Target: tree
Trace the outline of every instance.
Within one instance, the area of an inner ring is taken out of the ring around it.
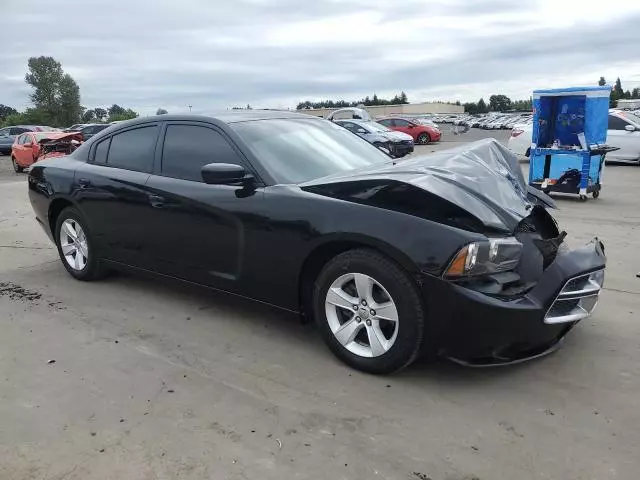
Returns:
[[[25,76],[26,83],[33,87],[34,91],[30,94],[30,98],[35,108],[41,110],[45,119],[49,120],[45,123],[54,122],[57,109],[57,98],[60,84],[64,75],[61,64],[52,57],[39,56],[41,57],[32,57],[28,59],[28,72]]]
[[[640,88],[634,88],[631,93],[631,98],[634,99],[640,99]]]
[[[483,98],[482,98],[478,101],[477,108],[478,113],[487,113],[488,111],[487,105],[486,104]]]
[[[121,121],[136,118],[139,116],[138,113],[129,108],[125,109],[118,106],[118,107],[123,110],[119,113],[113,114],[110,113],[108,118],[110,122],[115,121]],[[113,105],[116,106],[118,105]]]
[[[403,90],[400,95],[400,103],[403,104],[409,104],[408,99],[406,94]]]
[[[463,104],[464,110],[465,112],[470,114],[474,114],[478,113],[478,106],[476,103],[472,102],[468,102]]]
[[[614,90],[616,92],[617,98],[623,98],[624,96],[624,92],[622,88],[620,79],[619,76],[616,80],[613,91]]]
[[[125,114],[125,108],[122,107],[116,104],[113,104],[112,106],[107,109],[110,122],[113,116],[114,117],[118,117]]]
[[[96,117],[95,110],[93,109],[89,109],[85,111],[85,112],[82,116],[82,122],[86,123],[90,123],[94,121]]]
[[[156,115],[163,115],[168,114],[168,112],[167,110],[162,108],[158,108],[156,112]]]
[[[69,126],[79,121],[82,114],[82,107],[80,103],[80,93],[78,85],[69,74],[65,74],[62,78],[58,87],[59,91],[56,99],[57,107],[55,114],[56,124],[63,126]]]
[[[511,100],[505,95],[500,94],[498,95],[492,95],[489,100],[489,106],[492,111],[496,111],[503,112],[510,109],[511,105]]]
[[[108,114],[107,110],[106,110],[102,108],[98,107],[94,109],[95,116],[98,120],[102,121],[106,118]]]
[[[0,105],[0,122],[7,118],[8,116],[18,114],[17,110],[11,107],[1,104]]]
[[[599,87],[600,86],[602,86],[606,85],[606,82],[605,77],[601,76],[598,82]]]

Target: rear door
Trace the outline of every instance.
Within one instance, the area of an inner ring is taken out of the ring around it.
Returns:
[[[238,286],[244,282],[245,288],[249,279],[244,278],[247,251],[263,221],[256,214],[262,204],[263,188],[247,188],[229,185],[212,185],[203,183],[201,177],[201,166],[212,163],[222,163],[242,165],[250,172],[255,174],[235,144],[218,128],[210,124],[198,122],[168,122],[161,137],[162,153],[148,182],[148,186],[154,198],[152,211],[147,220],[151,245],[149,250],[155,264],[160,272],[199,283],[230,291],[245,291]]]
[[[153,166],[160,127],[158,122],[140,125],[116,132],[92,147],[89,153],[89,161],[80,165],[76,170],[74,186],[78,203],[86,219],[100,251],[100,257],[141,268],[149,268],[152,264],[149,259],[147,244],[149,238],[148,221],[151,210],[149,190],[146,184]]]
[[[611,160],[632,161],[637,161],[640,157],[640,129],[628,120],[618,115],[609,114],[609,119],[607,137],[607,144],[621,149],[607,154],[606,158]],[[626,130],[626,126],[633,126],[635,130],[630,132]]]

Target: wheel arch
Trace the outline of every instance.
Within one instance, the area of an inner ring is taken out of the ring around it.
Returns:
[[[52,234],[52,238],[56,241],[56,235],[55,228],[57,219],[60,214],[65,208],[70,207],[74,207],[75,205],[72,201],[67,198],[63,197],[59,197],[54,199],[50,202],[47,214],[47,218],[50,230]]]
[[[313,247],[304,260],[299,274],[298,289],[300,310],[305,316],[309,315],[314,282],[326,263],[336,256],[347,251],[362,248],[374,250],[388,257],[411,275],[417,273],[418,269],[408,256],[393,246],[383,241],[362,235],[333,235],[325,237]]]

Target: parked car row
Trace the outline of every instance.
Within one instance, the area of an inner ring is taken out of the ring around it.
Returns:
[[[26,132],[44,132],[59,131],[56,128],[47,126],[35,125],[15,125],[13,126],[8,126],[0,129],[0,154],[9,154],[15,141],[18,136]]]
[[[607,144],[620,149],[607,154],[606,161],[622,162],[627,163],[640,164],[640,117],[628,111],[624,111],[616,109],[610,109],[608,119]],[[529,123],[524,125],[516,125],[513,129],[510,137],[508,141],[508,148],[515,153],[523,157],[529,157],[531,148],[533,129],[533,124]]]

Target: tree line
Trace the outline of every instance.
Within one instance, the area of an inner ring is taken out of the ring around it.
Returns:
[[[351,101],[339,100],[335,101],[331,100],[324,100],[317,102],[305,101],[299,102],[296,108],[297,110],[323,108],[335,108],[356,107],[360,105],[368,106],[389,105],[408,104],[409,102],[406,94],[403,90],[399,95],[397,94],[391,99],[380,98],[374,93],[373,97],[366,96],[364,99]]]
[[[618,105],[618,100],[623,99],[640,99],[640,88],[635,88],[630,91],[628,90],[624,91],[622,87],[621,81],[619,77],[618,77],[615,82],[610,94],[610,108],[616,108]],[[607,84],[605,77],[601,76],[598,82],[598,85],[603,86]]]
[[[14,108],[4,105],[0,105],[0,125],[11,125],[22,124],[45,125],[60,127],[67,127],[76,123],[107,122],[136,118],[140,115],[133,110],[115,104],[107,108],[98,107],[94,108],[87,108],[81,105],[79,86],[69,74],[64,72],[61,64],[52,57],[41,56],[29,58],[27,64],[28,70],[25,76],[25,82],[33,89],[29,97],[32,105],[20,113]]]

